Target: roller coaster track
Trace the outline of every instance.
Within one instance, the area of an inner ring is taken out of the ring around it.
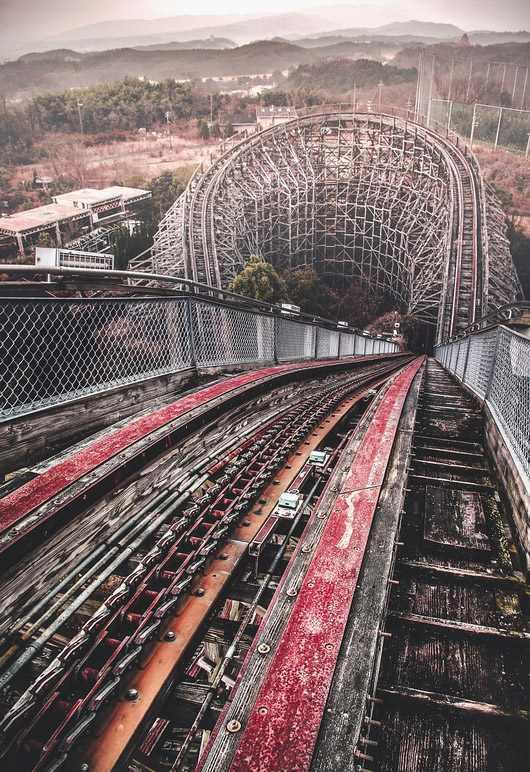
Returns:
[[[203,172],[196,172],[185,195],[184,237],[188,278],[224,286],[240,269],[244,256],[254,250],[285,268],[311,264],[318,239],[330,239],[328,225],[318,225],[320,214],[313,212],[314,222],[303,222],[304,215],[294,208],[302,187],[314,184],[330,162],[316,159],[317,147],[337,164],[353,142],[352,168],[364,151],[372,153],[379,175],[390,175],[390,187],[376,176],[367,189],[358,181],[350,194],[355,207],[361,206],[364,195],[374,196],[373,211],[396,223],[407,209],[404,225],[388,225],[398,229],[392,238],[408,239],[409,246],[398,257],[374,259],[377,250],[386,253],[380,236],[376,236],[364,210],[344,226],[347,230],[334,233],[342,268],[333,267],[333,256],[323,262],[324,272],[357,271],[354,261],[359,259],[364,278],[395,295],[423,320],[437,323],[440,338],[456,333],[493,308],[515,300],[519,287],[507,248],[488,238],[487,213],[479,170],[469,151],[425,128],[395,117],[334,112],[332,108],[307,115],[234,143]],[[274,234],[287,220],[296,219],[314,252],[298,253],[294,245],[288,254],[276,243]],[[167,235],[163,242],[155,240],[154,252],[159,272],[171,272],[172,259],[168,251],[175,235],[167,237],[174,226],[170,212],[160,230]],[[343,173],[331,173],[327,186],[330,207],[340,195]],[[345,246],[348,228],[364,230],[365,247]],[[401,206],[391,203],[410,185],[420,186],[411,201]],[[259,203],[263,214],[251,211],[264,185],[272,199]],[[279,202],[273,232],[267,222],[275,200]],[[502,265],[502,281],[490,271],[490,261]],[[413,160],[408,172],[389,171],[385,163],[406,169],[409,157]],[[326,140],[318,139],[318,132],[327,131]],[[289,180],[300,179],[295,190]],[[420,196],[421,185],[425,185],[425,199]],[[425,233],[426,244],[422,244],[421,231]],[[350,132],[351,140],[340,138]],[[354,257],[359,247],[363,255]]]

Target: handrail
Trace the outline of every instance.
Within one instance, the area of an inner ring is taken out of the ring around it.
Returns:
[[[37,268],[31,265],[0,264],[0,274],[18,274],[30,276],[37,276],[46,275],[100,279],[104,278],[142,280],[165,282],[175,285],[183,285],[190,288],[190,294],[198,294],[202,291],[211,295],[215,295],[222,299],[232,300],[240,306],[256,311],[265,310],[284,316],[286,312],[280,306],[248,297],[206,284],[182,277],[177,277],[140,271],[131,271],[79,268],[71,268],[52,266],[44,268]],[[315,322],[337,330],[337,322],[317,315],[301,312],[289,317],[310,323]],[[377,335],[364,335],[363,331],[354,327],[346,327],[340,326],[341,331],[362,334],[366,337],[377,339]],[[2,282],[0,282],[0,294],[2,287]]]
[[[474,332],[476,332],[488,326],[519,317],[515,315],[524,312],[530,313],[530,301],[519,301],[503,305],[477,320],[472,324],[436,345],[442,346],[461,339]]]

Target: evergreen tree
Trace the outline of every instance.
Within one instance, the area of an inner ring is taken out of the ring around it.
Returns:
[[[288,302],[288,294],[285,282],[270,264],[263,262],[257,255],[251,255],[249,259],[245,264],[243,270],[229,286],[229,291],[243,295],[250,298],[274,304]]]

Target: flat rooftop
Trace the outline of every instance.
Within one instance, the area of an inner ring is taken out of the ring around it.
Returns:
[[[55,203],[19,212],[6,216],[0,217],[0,231],[14,233],[19,233],[41,227],[46,226],[50,226],[56,223],[77,217],[88,216],[88,212],[69,205]]]
[[[116,186],[112,186],[100,190],[88,188],[55,196],[53,203],[0,217],[0,233],[7,234],[19,234],[49,227],[56,223],[88,216],[91,207],[118,198],[122,199],[126,203],[151,196],[151,192],[147,190]]]
[[[54,196],[54,201],[63,204],[75,205],[84,204],[85,208],[117,198],[121,198],[124,202],[143,197],[148,197],[152,194],[148,190],[138,189],[115,185],[102,189],[98,189],[86,188]]]

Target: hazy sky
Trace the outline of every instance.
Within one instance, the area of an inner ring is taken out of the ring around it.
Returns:
[[[279,13],[304,9],[308,7],[338,5],[337,0],[254,0],[253,4],[245,0],[196,0],[192,3],[179,0],[84,0],[0,0],[0,37],[5,40],[9,36],[22,37],[45,36],[93,23],[115,19],[154,18],[172,15],[237,13],[244,14],[264,12]],[[371,0],[350,0],[347,6],[359,6],[359,25],[366,24],[363,18],[368,6],[371,12],[367,16],[370,24],[378,23],[383,24],[396,20],[418,19],[428,21],[450,22],[466,29],[483,29],[512,30],[530,28],[530,0]],[[376,9],[381,12],[373,14]]]

